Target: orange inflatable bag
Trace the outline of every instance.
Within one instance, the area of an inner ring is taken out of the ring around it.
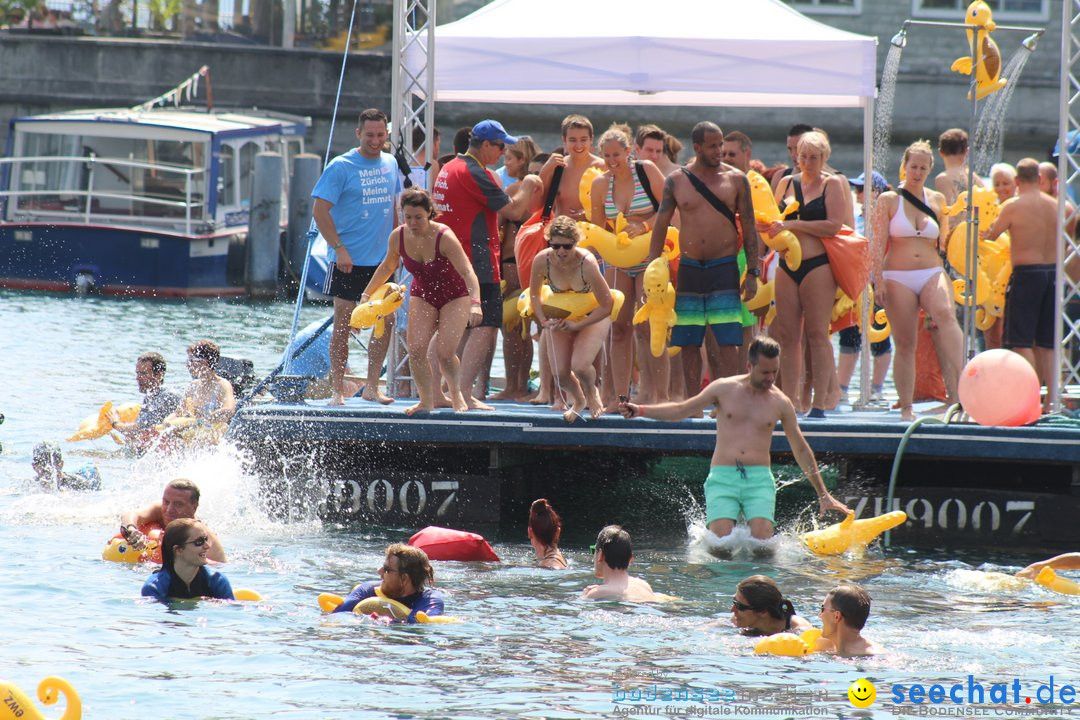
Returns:
[[[538,253],[546,247],[545,231],[551,220],[551,215],[555,200],[562,177],[563,167],[556,167],[551,180],[551,185],[547,191],[543,209],[533,214],[522,226],[515,237],[514,250],[520,285],[522,290],[528,290],[531,278],[531,272],[533,261]]]

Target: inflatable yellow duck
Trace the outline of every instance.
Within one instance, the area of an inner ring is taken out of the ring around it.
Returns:
[[[950,69],[956,73],[975,76],[975,99],[980,100],[987,96],[1000,90],[1007,84],[1007,80],[999,78],[1002,66],[1000,50],[990,36],[997,24],[992,20],[992,12],[988,4],[982,0],[976,0],[968,6],[965,15],[965,23],[969,26],[976,26],[975,30],[967,30],[969,54],[954,61]],[[974,68],[972,61],[975,56]],[[967,98],[971,99],[970,91]]]
[[[751,190],[751,198],[754,209],[754,215],[757,222],[770,223],[784,218],[798,209],[798,202],[792,202],[781,214],[768,181],[756,171],[751,170],[747,174]],[[773,237],[761,232],[761,235],[766,245],[772,249],[782,253],[785,263],[792,271],[796,271],[801,264],[802,255],[800,242],[794,234],[785,230]]]
[[[589,167],[583,172],[581,180],[579,184],[579,199],[587,217],[590,215],[592,206],[591,199],[592,186],[596,179],[605,173],[604,171],[596,167]]]
[[[353,614],[366,615],[374,614],[389,617],[394,620],[405,620],[411,612],[408,607],[396,600],[386,597],[380,587],[375,587],[375,596],[360,601],[353,609]],[[431,616],[421,611],[416,613],[416,622],[423,624],[448,624],[461,623],[460,619],[450,616],[439,615]],[[338,595],[327,593],[323,593],[318,596],[317,601],[323,612],[331,613],[344,602],[344,598]]]
[[[1050,567],[1044,567],[1035,578],[1036,583],[1056,592],[1064,594],[1076,595],[1080,595],[1080,584],[1069,579],[1061,577]]]
[[[111,401],[102,405],[98,413],[86,417],[80,424],[76,432],[67,438],[67,442],[73,442],[91,439],[96,439],[110,433],[114,440],[118,443],[123,444],[123,437],[113,431],[113,425],[108,415],[115,409]],[[141,409],[141,404],[132,402],[114,406],[121,422],[127,423],[134,422]]]
[[[779,633],[764,638],[755,645],[754,652],[758,654],[767,654],[790,657],[800,657],[815,652],[818,639],[823,635],[820,629],[812,628],[799,635],[792,633]]]
[[[650,330],[650,352],[655,358],[663,355],[670,331],[676,322],[675,301],[675,291],[670,279],[670,272],[668,260],[662,257],[651,261],[644,272],[643,285],[646,300],[634,315],[632,324],[638,324],[648,321]]]
[[[823,555],[839,555],[851,550],[864,548],[880,534],[906,522],[908,516],[902,511],[894,511],[875,517],[855,520],[854,514],[849,514],[842,522],[823,529],[802,534],[800,538],[812,552]]]
[[[775,295],[775,280],[771,280],[767,282],[759,282],[757,290],[753,298],[746,302],[747,309],[752,312],[765,307],[774,301]]]
[[[66,705],[64,712],[59,720],[81,720],[82,716],[81,701],[78,694],[66,680],[53,676],[43,678],[38,687],[37,692],[39,700],[46,705],[54,705],[63,694]],[[14,684],[0,680],[0,720],[45,720],[45,716],[36,709],[30,699]]]
[[[385,331],[385,318],[393,314],[403,303],[406,290],[404,285],[392,283],[386,283],[373,292],[368,301],[358,304],[350,316],[350,325],[354,328],[366,328],[374,326],[373,336],[380,339]]]
[[[625,230],[627,223],[621,212],[616,218],[615,233],[583,220],[577,223],[583,234],[583,238],[579,243],[579,247],[595,249],[608,265],[623,268],[632,268],[644,262],[648,256],[651,240],[651,233],[630,237]],[[662,254],[669,261],[679,256],[678,229],[669,226]]]
[[[541,288],[541,301],[545,317],[556,319],[564,318],[572,322],[580,321],[599,306],[593,293],[566,292],[558,293],[553,292],[548,284],[544,284]],[[611,318],[614,319],[618,314],[625,300],[624,292],[612,289],[610,292],[613,299]]]

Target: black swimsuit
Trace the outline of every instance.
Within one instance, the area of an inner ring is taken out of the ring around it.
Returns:
[[[800,179],[792,178],[791,183],[794,190],[796,200],[799,204],[799,209],[791,215],[795,218],[810,221],[828,219],[825,203],[825,192],[823,187],[822,194],[808,202],[804,201]],[[793,271],[787,266],[786,261],[782,261],[780,266],[784,271],[798,286],[812,270],[828,264],[828,257],[826,253],[816,256],[803,260],[798,269]]]

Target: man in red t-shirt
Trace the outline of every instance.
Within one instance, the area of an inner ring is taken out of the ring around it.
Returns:
[[[475,125],[470,134],[468,150],[443,166],[436,179],[432,195],[438,212],[437,220],[445,224],[454,232],[472,263],[480,284],[483,319],[481,325],[469,331],[461,362],[461,386],[470,409],[493,409],[475,399],[473,389],[477,378],[491,363],[502,315],[498,222],[497,215],[515,218],[523,214],[541,181],[535,176],[526,176],[513,197],[507,196],[487,166],[495,164],[504,152],[506,145],[517,143],[517,138],[510,136],[498,121],[484,120]]]

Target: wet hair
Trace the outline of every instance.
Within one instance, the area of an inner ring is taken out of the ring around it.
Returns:
[[[436,213],[433,201],[430,195],[425,189],[417,187],[412,187],[403,191],[400,197],[400,203],[402,207],[417,207],[427,211],[429,219],[435,217]]]
[[[626,124],[614,123],[601,135],[597,143],[598,148],[602,148],[607,143],[613,141],[619,143],[620,146],[627,150],[631,148],[630,129]]]
[[[545,498],[534,500],[530,508],[528,527],[532,530],[533,536],[545,546],[550,547],[557,546],[561,535],[562,525],[560,517]]]
[[[32,464],[36,466],[41,465],[45,465],[49,468],[60,468],[63,464],[63,459],[61,449],[56,443],[48,442],[40,442],[34,446],[32,453]]]
[[[178,478],[167,483],[166,488],[183,491],[190,493],[190,502],[197,507],[200,499],[200,491],[197,485],[191,480],[183,478]]]
[[[513,154],[521,159],[523,164],[522,175],[519,180],[528,174],[528,166],[540,152],[540,147],[530,136],[519,136],[518,142],[506,147],[507,154]]]
[[[565,117],[561,125],[561,135],[564,139],[570,130],[576,128],[587,129],[589,133],[590,139],[594,134],[594,130],[591,121],[583,115],[576,114],[572,114]]]
[[[215,369],[217,364],[220,359],[220,347],[212,341],[204,339],[196,342],[189,346],[187,350],[188,354],[193,358],[205,360],[209,366],[211,370]]]
[[[796,614],[792,602],[784,597],[778,586],[771,578],[760,574],[751,576],[741,581],[737,586],[737,591],[741,593],[747,602],[755,611],[768,613],[772,617],[788,621]]]
[[[1039,163],[1035,160],[1031,158],[1024,158],[1019,161],[1016,166],[1016,180],[1027,184],[1039,182]]]
[[[761,357],[772,359],[779,357],[780,351],[780,345],[776,340],[768,336],[762,335],[757,335],[751,342],[748,347],[748,361],[755,366]]]
[[[817,150],[823,154],[823,159],[827,159],[831,152],[831,146],[826,135],[822,132],[811,129],[811,130],[802,134],[798,142],[798,149],[801,149],[804,145]]]
[[[1016,168],[1009,163],[999,162],[992,165],[989,175],[992,182],[994,176],[1000,173],[1005,173],[1011,176],[1015,180],[1017,173]]]
[[[154,352],[145,352],[138,357],[137,364],[144,363],[150,363],[152,374],[159,375],[164,375],[166,371],[166,360],[160,353]]]
[[[695,125],[692,131],[691,136],[692,143],[696,145],[703,144],[707,135],[711,133],[719,133],[723,135],[722,130],[714,123],[710,121],[701,121]]]
[[[603,552],[605,562],[612,570],[624,570],[628,568],[633,552],[629,533],[618,525],[610,525],[603,528],[597,536],[596,549]]]
[[[203,524],[194,518],[184,518],[174,520],[166,527],[161,540],[162,569],[171,571],[175,560],[174,547],[188,543],[191,529]]]
[[[814,130],[812,126],[802,123],[797,123],[790,128],[787,134],[787,137],[795,137],[803,135]]]
[[[638,127],[634,141],[636,146],[640,148],[647,139],[655,139],[665,143],[667,136],[666,132],[656,125],[652,124],[648,124]]]
[[[425,137],[424,129],[419,124],[413,127],[412,140],[413,148],[417,149],[423,144]],[[441,134],[438,128],[432,128],[431,136],[432,142],[432,147],[440,140]]]
[[[943,132],[939,137],[938,144],[939,153],[944,156],[956,156],[964,154],[968,149],[968,134],[965,130],[958,128],[953,128]]]
[[[360,112],[358,120],[357,127],[361,129],[366,121],[377,121],[388,125],[389,121],[387,116],[382,110],[374,108],[370,108]]]
[[[863,588],[854,584],[844,584],[836,587],[829,592],[826,599],[831,602],[834,609],[840,612],[847,625],[857,630],[861,630],[865,625],[870,612],[871,604],[871,597]]]
[[[918,154],[924,154],[930,157],[930,166],[933,167],[934,163],[934,156],[932,148],[928,140],[922,139],[914,141],[905,150],[902,157],[901,165],[905,165],[911,155]]]
[[[434,582],[434,572],[428,557],[422,549],[401,543],[396,543],[389,546],[386,551],[386,557],[393,556],[398,558],[400,572],[409,577],[417,591],[422,590],[426,584]]]
[[[744,151],[750,151],[752,148],[752,143],[750,138],[746,134],[736,130],[737,131],[731,131],[725,134],[724,139],[725,142],[735,142],[739,143],[740,149]]]
[[[679,154],[683,148],[683,144],[671,134],[667,134],[664,141],[664,153],[672,163],[677,163]]]
[[[455,154],[465,154],[469,148],[472,127],[462,127],[457,130],[453,139],[453,150]]]
[[[573,219],[564,215],[560,215],[555,218],[548,227],[545,232],[545,237],[549,242],[552,237],[557,236],[573,240],[576,242],[582,240],[582,231]]]

